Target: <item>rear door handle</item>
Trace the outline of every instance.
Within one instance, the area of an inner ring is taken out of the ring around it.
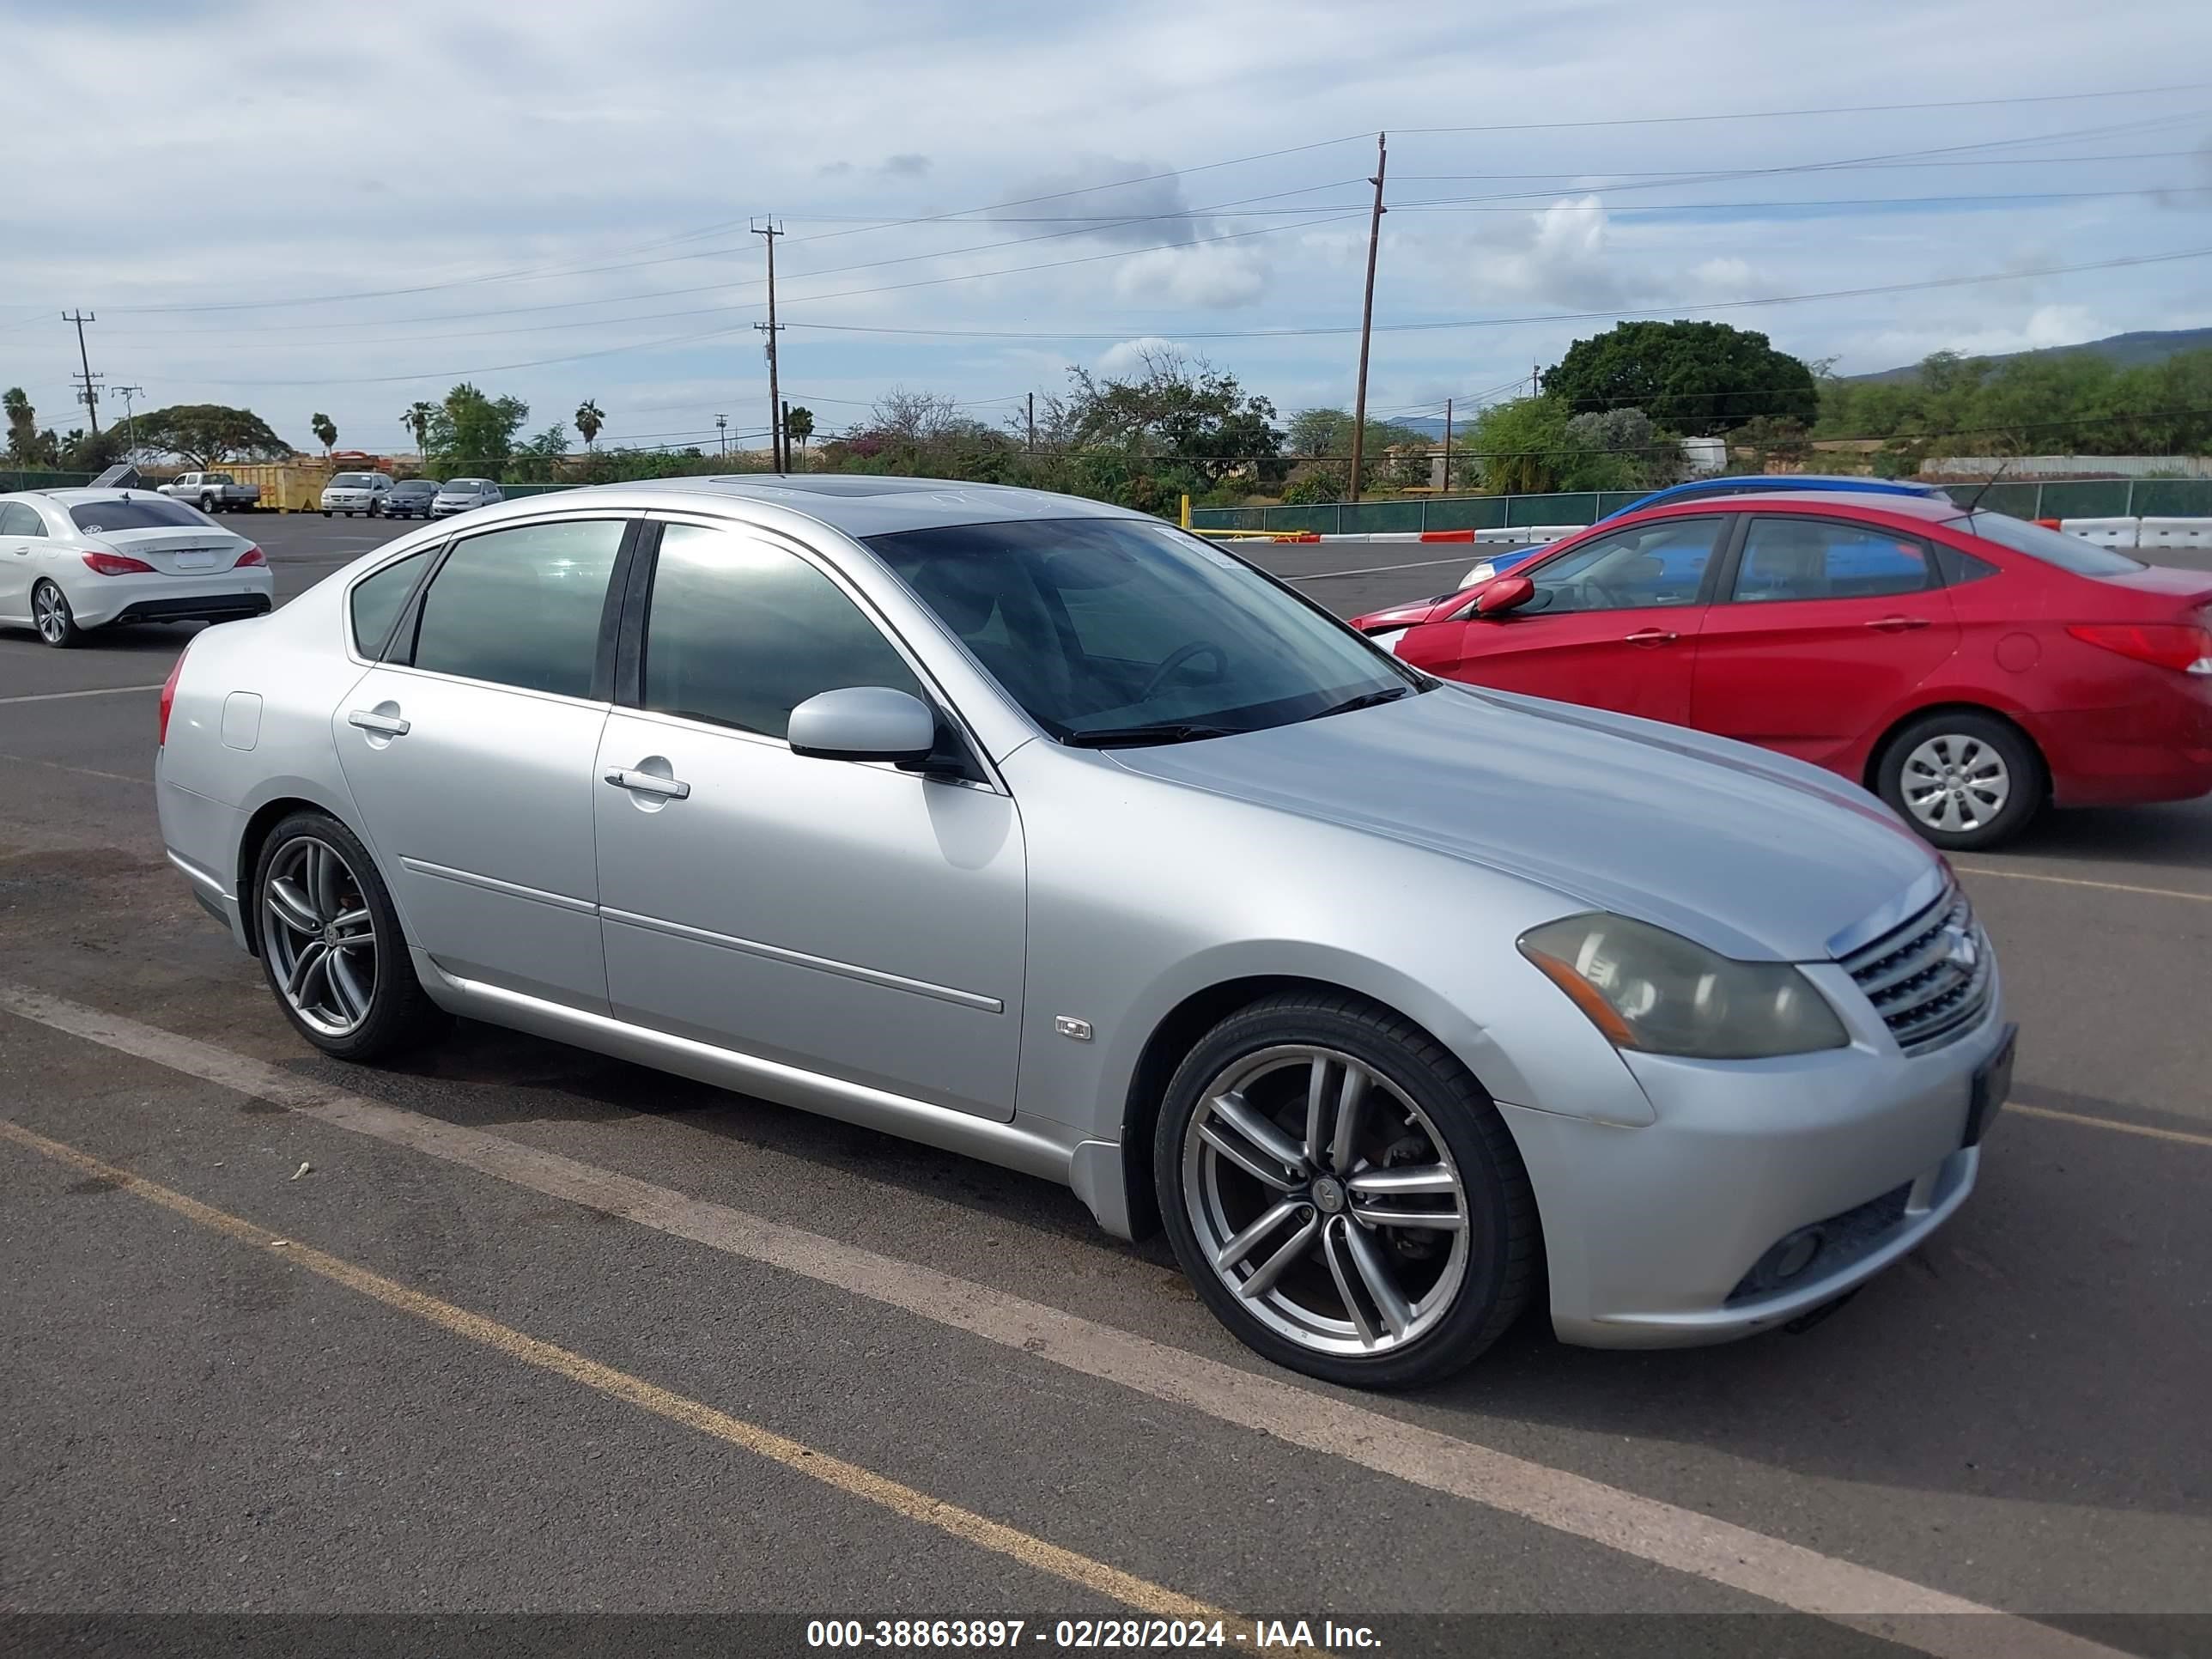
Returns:
[[[1653,647],[1669,644],[1676,641],[1679,636],[1676,633],[1655,628],[1647,628],[1624,636],[1625,642],[1643,647]]]
[[[404,736],[410,729],[410,724],[405,718],[380,714],[371,710],[356,709],[349,712],[347,717],[349,724],[362,730],[389,737]]]
[[[1900,616],[1893,616],[1868,622],[1865,626],[1875,630],[1893,633],[1903,632],[1928,627],[1929,623],[1927,618]]]
[[[628,790],[678,800],[688,799],[692,788],[688,782],[634,769],[614,769],[604,775],[606,782]]]

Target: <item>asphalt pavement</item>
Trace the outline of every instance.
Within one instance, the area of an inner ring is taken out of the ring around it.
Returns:
[[[351,1626],[223,1624],[232,1613],[710,1615],[651,1629],[662,1650],[805,1651],[807,1620],[1026,1620],[1021,1649],[1097,1646],[1102,1620],[1224,1620],[1225,1648],[1258,1647],[1279,1619],[1285,1644],[1401,1653],[1710,1651],[2179,1654],[2212,1650],[2212,1024],[2202,1017],[2212,936],[2212,804],[2052,816],[2011,850],[1955,861],[1997,945],[2022,1038],[2012,1103],[1992,1131],[1978,1194],[1936,1240],[1813,1329],[1705,1351],[1611,1354],[1564,1348],[1531,1318],[1461,1379],[1408,1397],[1361,1397],[1273,1371],[1225,1336],[1181,1279],[1164,1244],[1107,1239],[1071,1194],[1024,1176],[473,1024],[404,1066],[349,1069],[295,1041],[259,978],[165,865],[151,805],[155,691],[190,629],[153,627],[53,653],[27,633],[0,633],[0,1644],[51,1647],[82,1632],[32,1615],[204,1614],[138,1630],[149,1644],[340,1644]],[[1468,557],[1383,545],[1268,548],[1259,556],[1345,614],[1449,587]],[[266,515],[235,521],[270,553],[281,603],[400,530],[386,524]],[[468,1626],[479,1646],[526,1627],[535,1652],[582,1644],[588,1626]]]

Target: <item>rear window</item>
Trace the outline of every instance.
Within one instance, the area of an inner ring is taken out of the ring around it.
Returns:
[[[2148,568],[2144,562],[2073,534],[1993,512],[1967,514],[1949,522],[1953,527],[2075,574],[2087,576],[2128,574]]]
[[[72,521],[79,530],[90,533],[170,528],[199,529],[211,527],[212,521],[192,507],[165,497],[155,496],[73,505],[70,509]]]

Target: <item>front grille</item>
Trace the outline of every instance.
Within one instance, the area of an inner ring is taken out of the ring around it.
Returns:
[[[1954,887],[1923,911],[1891,932],[1839,959],[1864,994],[1906,1053],[1922,1053],[1964,1035],[1987,1009],[1993,985],[1993,952],[1963,893]]]

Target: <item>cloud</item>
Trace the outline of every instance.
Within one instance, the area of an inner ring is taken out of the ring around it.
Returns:
[[[823,163],[816,168],[817,175],[822,177],[836,177],[851,173],[854,170],[853,164],[846,161],[840,160]]]
[[[1471,273],[1475,298],[1485,301],[1531,301],[1583,309],[1626,303],[1632,291],[1614,268],[1611,250],[1609,219],[1600,197],[1592,194],[1557,202],[1517,222],[1510,220],[1476,250]]]
[[[1179,353],[1183,349],[1176,342],[1157,336],[1145,336],[1119,342],[1098,355],[1094,366],[1099,374],[1108,377],[1125,376],[1142,371],[1147,356],[1163,353]]]
[[[1189,243],[1215,232],[1212,222],[1193,211],[1186,201],[1180,176],[1160,161],[1091,155],[1062,169],[1017,179],[1006,194],[1007,205],[993,210],[990,217],[1009,222],[1051,222],[1051,228],[1121,246],[1136,246]]]
[[[1125,299],[1149,303],[1219,309],[1254,304],[1267,287],[1267,270],[1258,256],[1248,248],[1212,246],[1155,249],[1134,254],[1115,267],[1115,291]]]
[[[888,177],[919,178],[927,174],[932,164],[929,156],[917,153],[901,153],[888,157],[877,170]]]

